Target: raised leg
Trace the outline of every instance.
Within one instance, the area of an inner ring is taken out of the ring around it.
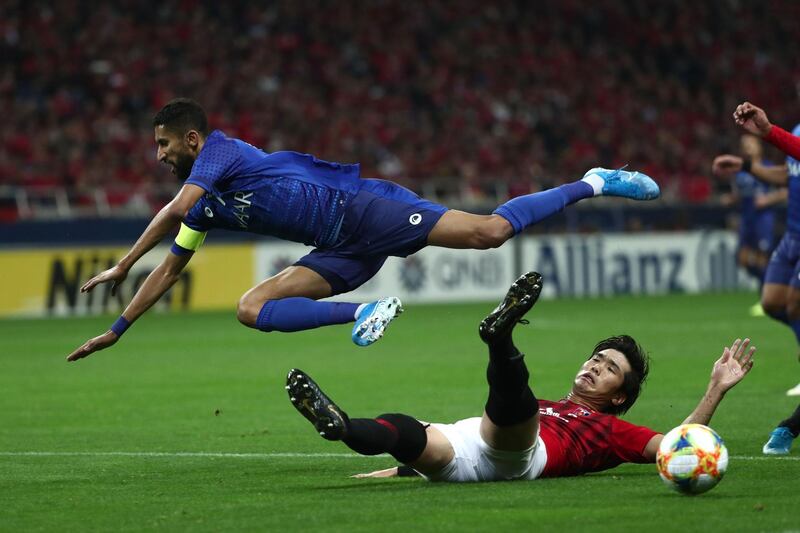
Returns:
[[[498,247],[510,238],[527,228],[561,211],[566,207],[583,199],[601,195],[622,197],[639,200],[653,200],[660,195],[659,187],[650,177],[638,172],[631,172],[620,169],[612,170],[597,167],[588,171],[581,180],[565,184],[555,188],[514,198],[499,206],[492,215],[475,215],[451,209],[441,217],[428,236],[428,245],[455,248],[485,249]]]
[[[520,277],[510,288],[502,302],[479,325],[479,334],[489,348],[489,363],[487,369],[487,379],[489,386],[489,393],[481,423],[481,437],[491,447],[499,450],[518,451],[530,448],[536,441],[539,423],[538,402],[528,384],[529,373],[521,353],[516,348],[512,339],[513,329],[538,300],[542,287],[542,278],[538,273],[530,272]]]

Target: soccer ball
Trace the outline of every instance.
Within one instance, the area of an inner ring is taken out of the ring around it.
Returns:
[[[685,424],[671,430],[664,436],[657,453],[656,462],[659,474],[664,483],[676,491],[686,494],[701,494],[716,486],[722,478],[728,466],[728,451],[720,436],[709,427],[699,424]]]

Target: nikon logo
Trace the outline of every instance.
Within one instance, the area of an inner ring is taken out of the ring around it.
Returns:
[[[117,264],[117,257],[111,254],[77,254],[71,258],[56,256],[52,258],[47,286],[46,310],[47,314],[98,314],[121,310],[130,300],[152,270],[151,268],[134,268],[122,285],[118,287],[116,294],[111,296],[111,283],[96,286],[92,292],[80,294],[80,286],[92,276]],[[191,300],[192,274],[190,270],[184,270],[178,281],[161,299],[155,307],[165,309],[187,309]]]

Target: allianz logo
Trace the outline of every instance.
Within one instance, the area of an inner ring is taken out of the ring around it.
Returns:
[[[628,294],[647,294],[729,290],[747,287],[749,282],[745,274],[739,270],[735,260],[735,236],[727,232],[696,232],[675,240],[663,235],[657,240],[639,237],[632,238],[608,236],[572,237],[552,239],[534,239],[535,244],[524,246],[522,264],[530,265],[542,274],[547,281],[545,291],[558,296],[586,296]]]

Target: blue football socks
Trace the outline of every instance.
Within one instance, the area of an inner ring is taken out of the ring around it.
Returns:
[[[593,197],[596,193],[591,185],[584,181],[578,181],[544,191],[517,197],[499,206],[494,212],[509,221],[517,235],[526,228],[539,222],[563,210],[566,206],[585,198]]]
[[[306,330],[328,325],[349,323],[354,321],[356,312],[360,304],[335,302],[321,302],[302,297],[291,297],[266,302],[259,313],[256,323],[256,328],[262,331],[269,332],[273,331],[292,332]]]

